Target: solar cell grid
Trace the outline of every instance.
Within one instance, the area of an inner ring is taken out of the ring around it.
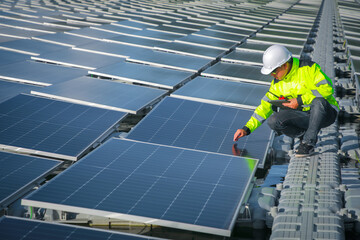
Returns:
[[[108,133],[126,114],[121,112],[114,111],[74,104],[25,95],[19,95],[0,104],[0,145],[5,148],[23,152],[29,152],[41,155],[67,159],[72,160],[76,160],[99,139]]]
[[[24,199],[22,204],[32,206],[45,206],[55,209],[66,209],[70,207],[74,211],[115,218],[145,222],[165,226],[229,236],[242,201],[256,168],[257,160],[227,156],[184,149],[119,139],[111,139],[95,151],[56,177],[52,181]]]
[[[262,125],[259,129],[247,137],[240,139],[235,146],[233,140],[233,135],[237,129],[243,126],[252,114],[252,110],[248,110],[222,106],[169,97],[167,97],[140,122],[129,133],[127,138],[142,141],[156,143],[166,145],[219,153],[230,155],[236,154],[253,158],[260,159],[259,167],[263,166],[267,151],[268,146],[271,141],[271,130],[266,124]]]
[[[24,193],[32,188],[34,183],[55,168],[59,166],[61,162],[59,161],[21,155],[3,152],[0,152],[0,165],[2,166],[0,169],[0,209],[4,208],[13,201],[19,196],[15,196],[18,194]]]

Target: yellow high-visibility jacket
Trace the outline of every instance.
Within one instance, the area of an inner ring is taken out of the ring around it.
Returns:
[[[294,57],[291,70],[285,77],[283,80],[274,79],[271,83],[270,89],[261,100],[261,104],[257,107],[249,120],[243,128],[249,134],[261,125],[273,112],[272,105],[267,101],[272,100],[277,100],[280,95],[288,99],[297,98],[298,103],[301,111],[309,111],[312,101],[317,97],[324,97],[337,111],[339,108],[338,104],[333,95],[334,91],[332,80],[323,72],[317,63],[306,61],[299,61],[299,59]]]

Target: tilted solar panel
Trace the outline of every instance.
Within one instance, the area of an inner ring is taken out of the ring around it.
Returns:
[[[97,240],[101,239],[105,240],[150,240],[161,239],[148,236],[144,236],[119,232],[89,228],[74,225],[53,223],[41,221],[15,217],[3,216],[0,220],[0,239],[22,240],[32,239],[41,240],[48,240],[52,239],[63,240],[77,240],[81,239],[85,240]]]
[[[179,70],[193,72],[197,72],[201,70],[210,65],[211,60],[192,56],[189,56],[172,53],[158,51],[148,50],[145,49],[137,54],[131,55],[126,61],[145,64],[152,66],[162,67]]]
[[[11,203],[38,184],[38,180],[39,181],[62,163],[59,161],[46,159],[30,156],[21,155],[10,153],[4,152],[0,152],[0,166],[1,164],[0,173],[0,210],[7,207]]]
[[[89,71],[89,74],[122,80],[123,81],[137,83],[169,89],[173,89],[180,84],[184,82],[189,80],[196,73],[187,72],[171,69],[162,68],[141,64],[132,63],[126,62],[117,63],[93,70]]]
[[[67,49],[65,50],[52,52],[44,54],[40,54],[39,56],[33,56],[31,57],[33,60],[46,62],[47,63],[52,63],[67,66],[74,67],[91,70],[104,66],[113,64],[117,62],[124,61],[124,59],[119,57],[112,56],[82,51],[71,49]]]
[[[0,44],[0,49],[4,49],[6,50],[18,52],[36,56],[40,54],[54,51],[58,51],[67,49],[68,47],[58,45],[39,41],[31,39],[20,39],[20,40],[5,42]]]
[[[207,77],[211,77],[229,80],[236,81],[252,83],[266,85],[270,85],[273,77],[266,75],[261,74],[260,69],[262,67],[254,65],[237,64],[222,62],[218,62],[201,73],[202,76]]]
[[[87,70],[67,67],[51,64],[47,64],[31,61],[25,61],[21,62],[18,62],[1,66],[0,67],[0,78],[10,81],[20,82],[25,83],[32,84],[40,86],[48,86],[78,77],[87,75]]]
[[[241,107],[250,109],[254,109],[260,104],[261,100],[264,95],[268,90],[268,86],[263,85],[229,81],[216,79],[213,78],[197,77],[171,94],[171,96],[186,99],[222,105]]]
[[[32,94],[38,95],[61,100],[92,106],[94,106],[106,109],[132,113],[136,114],[143,109],[156,101],[168,92],[167,91],[158,89],[135,85],[87,77],[81,77],[58,84],[41,89],[31,91]]]
[[[24,84],[16,82],[12,82],[3,80],[0,80],[0,102],[2,102],[15,96],[21,93],[30,93],[31,90],[38,90],[42,88],[43,87],[32,85]]]
[[[19,95],[0,104],[0,147],[14,151],[30,153],[39,155],[71,160],[77,160],[89,149],[95,144],[100,141],[114,130],[115,126],[126,116],[126,113],[81,105],[26,95]]]
[[[198,151],[127,140],[115,139],[113,138],[31,194],[21,200],[23,205],[67,211],[114,218],[188,230],[230,236],[233,227],[240,208],[256,170],[257,160]]]
[[[267,154],[268,148],[272,140],[272,133],[269,127],[265,124],[248,136],[240,139],[237,143],[233,143],[233,136],[237,129],[242,127],[248,121],[254,110],[248,110],[204,103],[170,97],[167,97],[160,103],[140,122],[129,132],[127,138],[142,141],[205,151],[234,155],[244,156],[259,159],[259,167],[263,166]]]

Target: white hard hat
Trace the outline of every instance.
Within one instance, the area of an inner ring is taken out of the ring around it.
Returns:
[[[272,45],[264,52],[263,57],[263,66],[261,70],[261,74],[267,75],[274,71],[277,67],[279,67],[285,63],[291,58],[292,54],[288,50],[288,49],[281,45]]]

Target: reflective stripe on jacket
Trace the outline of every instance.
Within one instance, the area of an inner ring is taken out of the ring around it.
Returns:
[[[293,58],[292,68],[283,80],[274,79],[271,83],[270,89],[261,100],[261,104],[257,107],[249,120],[244,127],[248,132],[252,132],[257,128],[273,113],[272,106],[267,100],[275,100],[279,98],[276,96],[283,96],[288,99],[297,98],[299,105],[302,109],[302,111],[309,111],[312,101],[317,97],[322,97],[324,98],[337,109],[340,109],[333,95],[334,91],[332,80],[323,72],[318,64],[313,62],[308,62],[302,61],[300,62],[298,58]]]

